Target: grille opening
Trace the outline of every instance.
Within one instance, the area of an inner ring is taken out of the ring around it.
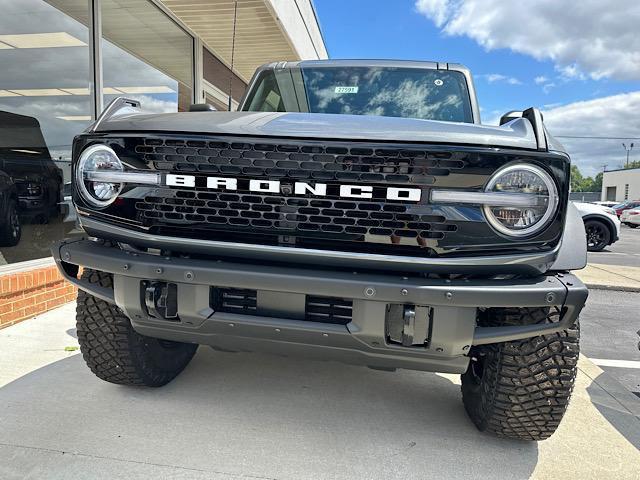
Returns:
[[[256,315],[257,305],[257,294],[256,290],[228,288],[220,288],[212,287],[210,290],[210,302],[211,308],[215,311],[251,315]]]
[[[351,322],[352,318],[352,312],[353,304],[352,300],[342,298],[314,296],[306,295],[305,320],[313,322],[329,323],[336,324],[345,325]]]
[[[305,299],[305,312],[304,321],[345,325],[351,322],[353,302],[349,299],[307,295]],[[246,289],[211,287],[210,292],[210,306],[214,311],[247,315],[258,315],[257,290]]]

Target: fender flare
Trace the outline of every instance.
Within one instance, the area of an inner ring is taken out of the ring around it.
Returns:
[[[583,218],[575,206],[570,201],[567,206],[567,211],[565,219],[565,226],[559,251],[555,261],[549,270],[553,271],[557,271],[578,270],[584,268],[587,263],[587,248],[586,235]]]

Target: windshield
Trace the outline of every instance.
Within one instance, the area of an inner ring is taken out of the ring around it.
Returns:
[[[470,97],[464,76],[461,72],[414,68],[378,67],[304,67],[300,69],[267,70],[260,75],[243,109],[247,111],[302,112],[400,117],[472,123]]]

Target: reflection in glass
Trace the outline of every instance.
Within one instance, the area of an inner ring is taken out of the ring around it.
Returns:
[[[313,67],[299,69],[267,70],[261,75],[253,94],[244,108],[251,111],[304,112],[399,117],[473,123],[470,99],[464,75],[459,72],[416,68],[376,67]]]
[[[63,237],[74,226],[73,222],[64,223],[60,205],[65,183],[70,182],[71,143],[74,136],[85,128],[90,120],[88,30],[87,26],[88,4],[87,0],[0,0],[0,90],[0,209],[0,264],[49,256],[50,241]],[[19,243],[12,248],[3,233],[15,230],[17,220],[20,233]],[[10,212],[15,203],[18,216],[13,216]]]
[[[144,111],[156,113],[165,112],[186,111],[193,100],[193,38],[148,0],[102,0],[102,27],[103,35],[102,48],[103,62],[104,102],[105,106],[118,95],[139,100]]]

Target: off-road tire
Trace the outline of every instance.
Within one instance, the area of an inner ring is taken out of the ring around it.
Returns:
[[[579,350],[579,327],[577,323],[570,328],[555,334],[539,336],[523,340],[473,347],[470,353],[472,359],[467,370],[462,376],[462,393],[465,409],[478,429],[498,436],[530,441],[546,439],[556,431],[565,412],[574,386]],[[547,308],[503,308],[499,309],[488,309],[478,322],[484,326],[515,325],[544,323],[557,321],[558,312]]]
[[[0,247],[10,247],[15,246],[20,242],[22,230],[16,202],[14,199],[10,199],[7,203],[5,212],[0,211]]]
[[[94,374],[103,380],[117,384],[139,386],[159,387],[166,384],[176,377],[188,364],[196,352],[198,345],[194,344],[167,341],[141,335],[132,328],[130,321],[116,305],[106,302],[79,289],[76,314],[78,339],[84,360]],[[85,269],[82,276],[83,280],[111,289],[113,284],[112,276],[107,273]]]

